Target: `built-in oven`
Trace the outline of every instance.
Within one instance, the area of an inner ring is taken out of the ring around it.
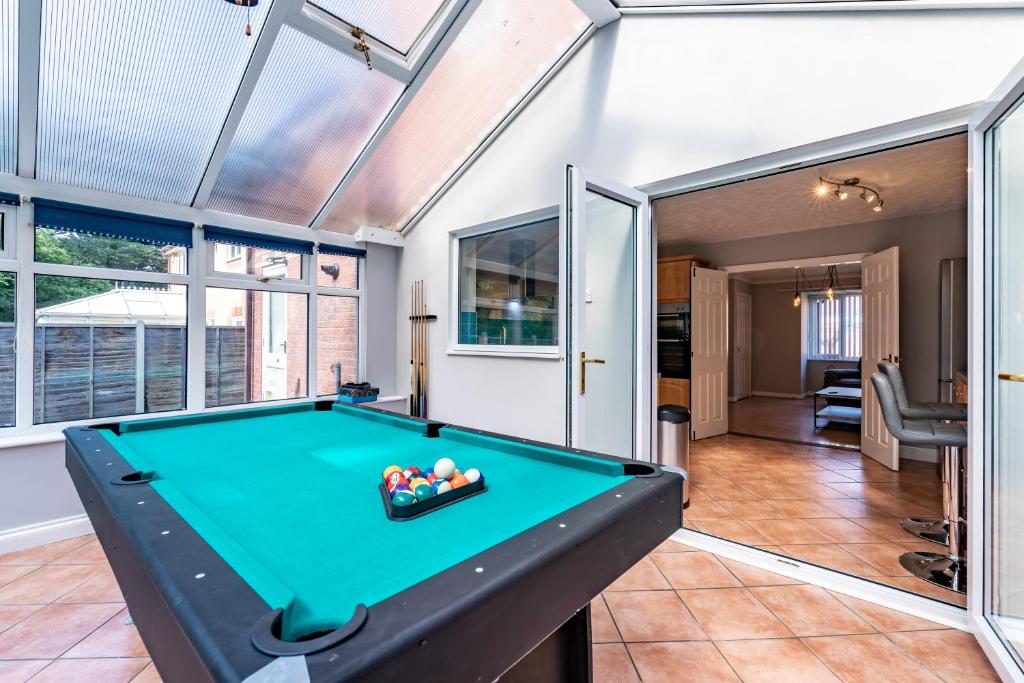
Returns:
[[[674,304],[657,304],[657,342],[658,364],[657,371],[662,378],[690,379],[690,363],[691,359],[690,344],[690,303],[678,303]]]

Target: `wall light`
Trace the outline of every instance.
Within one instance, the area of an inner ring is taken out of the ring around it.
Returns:
[[[884,203],[878,191],[872,188],[861,184],[859,178],[855,177],[839,181],[834,181],[819,177],[819,182],[815,190],[818,196],[823,197],[830,193],[842,201],[849,197],[848,189],[855,189],[860,190],[859,197],[868,204],[873,204],[872,211],[881,212]]]

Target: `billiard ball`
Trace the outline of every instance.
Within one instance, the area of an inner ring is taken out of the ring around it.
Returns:
[[[456,489],[467,485],[470,483],[464,475],[460,473],[456,473],[449,481],[452,487]]]
[[[449,458],[440,458],[435,464],[433,469],[438,478],[447,479],[452,476],[455,471],[455,463]]]
[[[386,481],[392,473],[401,473],[403,472],[401,468],[395,465],[391,465],[384,470],[383,477]]]
[[[419,476],[414,476],[409,482],[410,487],[414,492],[421,484],[430,484],[427,480]]]
[[[406,490],[404,491],[400,491],[393,496],[392,501],[393,506],[407,506],[416,502],[416,498],[411,491]]]
[[[406,482],[401,482],[390,488],[389,489],[389,493],[392,498],[398,493],[404,491],[412,492],[412,488]]]
[[[411,479],[417,476],[421,476],[421,471],[418,467],[410,466],[404,472],[406,478]]]
[[[425,483],[424,483],[414,487],[414,494],[417,500],[424,500],[433,496],[434,492],[431,486]]]
[[[403,476],[401,472],[392,472],[386,480],[386,485],[389,490],[393,489],[397,485],[403,483],[408,484],[407,479]]]
[[[482,476],[479,470],[475,468],[470,468],[463,474],[469,483],[474,483],[482,478]]]
[[[436,495],[442,494],[452,490],[452,485],[447,480],[443,479],[438,479],[433,483],[432,487]]]

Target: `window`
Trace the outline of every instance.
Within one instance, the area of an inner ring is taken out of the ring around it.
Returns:
[[[37,263],[63,264],[157,273],[185,274],[187,270],[187,249],[182,246],[153,244],[124,237],[115,237],[43,227],[37,227],[35,231],[35,259]]]
[[[459,237],[457,241],[458,285],[458,345],[505,347],[557,347],[559,320],[559,224],[557,216],[513,227]]]
[[[35,275],[35,316],[33,424],[37,424],[185,409],[185,380],[187,287],[180,285],[49,275]]]
[[[358,381],[358,299],[354,297],[342,296],[319,295],[317,299],[317,394],[321,396],[337,393],[341,384]]]
[[[298,280],[303,278],[302,254],[270,249],[236,245],[217,242],[212,242],[213,267],[215,273],[246,275],[269,279]]]
[[[0,427],[10,427],[15,425],[15,398],[16,346],[15,342],[16,322],[16,274],[9,272],[0,272]]]
[[[807,299],[809,341],[808,346],[810,359],[857,361],[861,355],[862,321],[861,291],[837,293],[831,301],[823,294],[809,295]]]
[[[308,294],[301,293],[208,287],[206,293],[205,403],[207,407],[229,405],[306,396]]]

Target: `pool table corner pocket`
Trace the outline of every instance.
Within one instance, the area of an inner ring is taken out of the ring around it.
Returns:
[[[290,641],[281,639],[284,610],[280,608],[273,609],[262,617],[254,626],[251,635],[252,645],[259,651],[272,656],[296,656],[313,654],[333,647],[350,638],[360,631],[367,621],[369,614],[367,607],[363,604],[358,604],[355,609],[351,618],[343,625],[330,631],[311,634]]]

